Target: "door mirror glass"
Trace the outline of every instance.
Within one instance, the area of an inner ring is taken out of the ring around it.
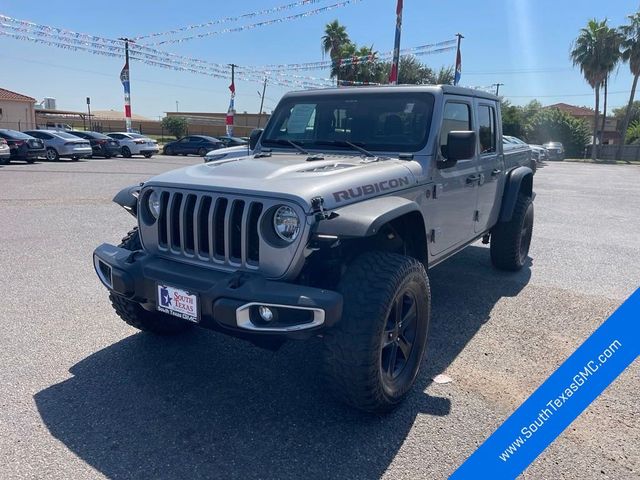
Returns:
[[[263,132],[263,129],[255,129],[251,132],[250,136],[250,138],[249,145],[251,150],[254,150]]]

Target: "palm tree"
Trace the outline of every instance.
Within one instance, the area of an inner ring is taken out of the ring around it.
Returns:
[[[623,123],[622,128],[620,145],[618,149],[618,158],[622,157],[622,150],[625,140],[626,131],[629,125],[630,117],[636,89],[640,75],[640,12],[628,16],[629,24],[623,26],[619,29],[622,35],[622,57],[623,61],[628,62],[633,78],[632,88]]]
[[[324,34],[321,38],[321,45],[323,57],[328,53],[333,63],[341,58],[342,53],[345,46],[351,43],[345,26],[341,25],[338,20],[334,20],[333,22],[326,24]],[[332,68],[331,77],[338,77],[338,71]]]
[[[604,94],[604,100],[602,121],[600,135],[600,145],[602,142],[606,123],[608,90],[608,81],[611,74],[616,69],[621,57],[620,47],[622,39],[620,32],[616,29],[607,26],[601,31],[602,37],[604,55],[603,57],[604,61],[603,64],[606,74],[603,82]]]
[[[581,29],[579,35],[575,41],[570,55],[574,65],[579,67],[585,79],[595,91],[595,108],[593,130],[592,159],[596,161],[597,155],[596,147],[598,126],[600,93],[600,88],[607,75],[607,69],[608,61],[605,57],[605,44],[603,32],[608,28],[606,24],[608,20],[600,21],[593,19],[588,22],[587,26]]]

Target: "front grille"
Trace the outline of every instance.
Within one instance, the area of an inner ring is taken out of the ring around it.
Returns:
[[[212,194],[162,191],[161,196],[161,209],[157,224],[158,247],[161,252],[176,254],[216,264],[224,264],[241,267],[258,268],[260,260],[260,240],[258,230],[258,222],[263,209],[263,202],[232,198]]]
[[[226,271],[235,271],[239,270],[259,272],[269,278],[280,278],[289,274],[293,275],[303,263],[303,250],[299,248],[308,231],[304,210],[294,203],[273,198],[194,190],[187,190],[149,185],[140,192],[140,203],[138,216],[141,238],[144,249],[150,254],[199,266]],[[273,213],[280,205],[287,205],[294,209],[302,221],[302,230],[297,240],[287,245],[278,241],[271,226]],[[160,210],[157,221],[152,217],[146,205],[152,190],[160,194]]]

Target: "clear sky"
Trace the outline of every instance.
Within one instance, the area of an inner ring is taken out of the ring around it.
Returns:
[[[570,44],[589,18],[608,18],[611,25],[617,26],[638,7],[638,2],[630,0],[405,0],[402,37],[403,48],[451,39],[458,31],[465,36],[462,46],[463,71],[461,85],[480,86],[502,83],[501,91],[512,103],[523,104],[535,98],[546,104],[560,102],[593,106],[592,91],[569,60]],[[322,61],[320,39],[325,24],[336,18],[346,26],[353,42],[372,46],[381,53],[392,49],[395,25],[395,0],[361,0],[353,4],[318,15],[235,33],[229,33],[156,48],[218,63],[235,63],[243,66]],[[16,18],[104,37],[136,36],[241,14],[289,3],[294,0],[241,1],[171,0],[137,1],[132,0],[41,2],[22,0],[0,0],[0,13]],[[119,77],[122,59],[69,51],[0,36],[0,86],[40,99],[55,97],[59,109],[86,110],[85,97],[91,96],[93,109],[123,109],[123,92]],[[166,111],[175,111],[178,100],[180,111],[226,111],[229,96],[227,80],[169,70],[133,63],[131,69],[132,107],[134,113],[156,118]],[[610,105],[614,107],[626,104],[633,79],[627,65],[622,65],[610,81]],[[258,83],[237,81],[236,110],[255,112],[259,109]],[[298,13],[334,3],[340,0],[327,0],[320,3],[267,16],[190,32],[197,33],[244,25],[267,19]],[[455,51],[419,58],[433,68],[453,64]],[[268,86],[265,106],[272,109],[287,88]],[[328,71],[297,72],[296,74],[327,77]]]

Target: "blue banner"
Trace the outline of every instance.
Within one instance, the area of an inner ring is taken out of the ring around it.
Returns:
[[[480,474],[489,475],[493,479],[511,479],[515,478],[549,445],[561,434],[563,430],[635,360],[640,352],[640,289],[638,289],[489,437],[450,477],[455,480],[480,478]]]

